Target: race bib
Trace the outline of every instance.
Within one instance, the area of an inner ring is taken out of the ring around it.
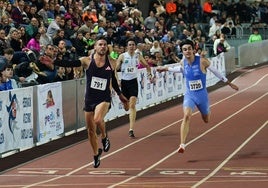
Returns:
[[[90,88],[91,86],[91,88],[103,91],[106,89],[107,81],[107,79],[105,79],[97,77],[92,77]]]
[[[196,91],[202,89],[203,89],[202,81],[200,80],[192,80],[194,81],[189,81],[189,87],[191,91]]]
[[[126,69],[126,73],[136,73],[136,67],[127,67]]]

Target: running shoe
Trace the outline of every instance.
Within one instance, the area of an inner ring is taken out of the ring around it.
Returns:
[[[135,138],[134,132],[135,131],[131,130],[129,132],[129,137],[131,138]]]
[[[102,149],[100,148],[98,149],[98,153],[95,157],[94,155],[94,168],[98,168],[100,164],[100,157],[102,153]]]
[[[106,137],[102,139],[103,149],[104,152],[108,152],[110,148],[110,141],[108,137],[106,135]]]
[[[180,146],[178,150],[178,153],[184,153],[185,149],[185,144],[180,144]]]

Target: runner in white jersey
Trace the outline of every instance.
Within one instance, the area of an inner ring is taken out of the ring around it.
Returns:
[[[119,56],[117,61],[116,64],[116,71],[120,70],[122,74],[121,81],[121,88],[123,95],[129,99],[129,103],[128,105],[124,105],[125,110],[130,110],[129,117],[129,137],[134,138],[134,126],[136,119],[136,103],[138,95],[138,82],[137,77],[138,63],[139,63],[143,64],[146,68],[148,73],[148,77],[151,79],[152,78],[151,69],[141,54],[140,55],[135,53],[136,45],[135,40],[130,38],[127,42],[127,51]]]

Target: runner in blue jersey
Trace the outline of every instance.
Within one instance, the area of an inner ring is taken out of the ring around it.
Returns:
[[[227,78],[219,73],[211,64],[209,60],[203,57],[196,56],[194,50],[194,45],[193,41],[186,39],[181,42],[180,46],[184,57],[181,61],[179,65],[174,67],[158,67],[157,70],[159,72],[167,71],[176,72],[180,72],[184,74],[185,78],[186,90],[184,96],[183,104],[184,114],[182,123],[180,129],[181,143],[178,150],[179,153],[183,153],[185,150],[185,146],[186,140],[189,130],[190,120],[194,110],[196,106],[201,114],[202,118],[205,123],[208,123],[210,118],[210,109],[209,105],[208,93],[206,87],[206,73],[208,69],[217,77],[221,80],[229,85],[232,89],[238,90],[238,87],[234,83],[229,82]]]

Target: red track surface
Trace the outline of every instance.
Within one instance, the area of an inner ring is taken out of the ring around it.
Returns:
[[[110,131],[109,136],[112,144],[109,152],[102,155],[100,168],[94,169],[92,165],[92,153],[88,141],[84,141],[10,170],[0,176],[0,187],[60,187],[64,188],[105,187],[138,187],[153,188],[166,187],[170,188],[177,187],[228,188],[236,188],[240,187],[247,188],[259,188],[268,187],[268,150],[267,146],[268,140],[268,67],[266,65],[253,71],[247,70],[234,81],[241,89],[237,92],[226,86],[210,93],[212,115],[210,124],[203,123],[198,112],[193,115],[185,154],[178,154],[177,149],[179,145],[179,128],[182,116],[182,105],[179,104],[166,110],[161,110],[138,120],[135,131],[137,139],[128,139],[128,124],[124,125]]]

